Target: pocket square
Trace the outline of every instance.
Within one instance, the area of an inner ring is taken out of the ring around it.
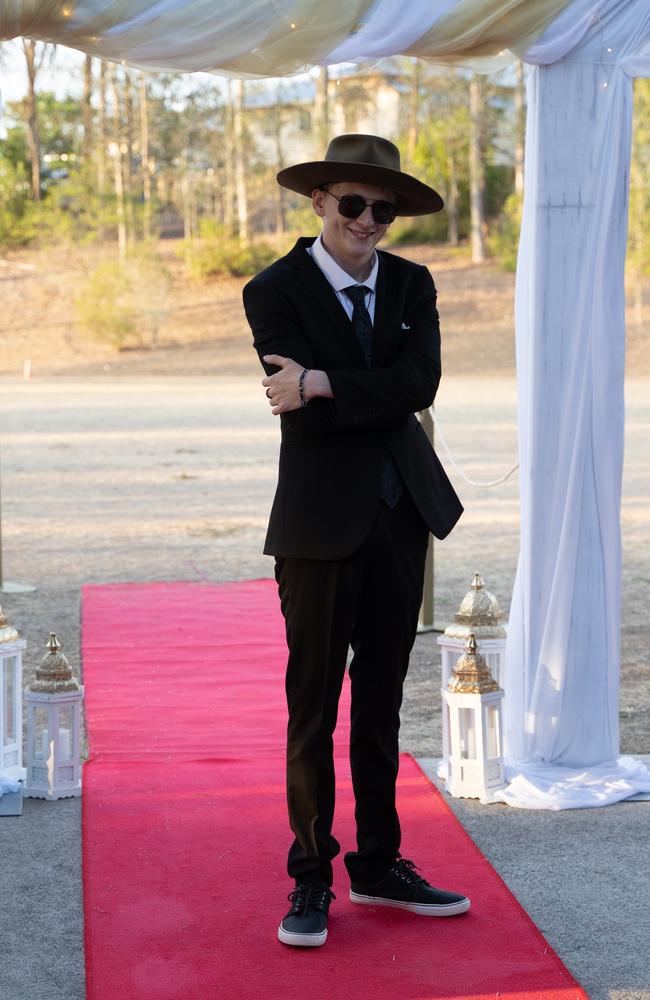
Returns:
[[[403,322],[402,321],[401,328],[403,330],[410,330],[411,327]]]

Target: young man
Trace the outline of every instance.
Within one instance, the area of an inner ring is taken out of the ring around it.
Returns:
[[[375,249],[396,215],[417,215],[440,211],[444,202],[434,190],[400,170],[399,150],[386,139],[365,135],[344,135],[331,140],[324,160],[292,166],[278,173],[279,184],[310,197],[323,228],[319,238],[300,238],[292,251],[255,277],[244,289],[244,306],[266,377],[262,380],[273,414],[281,416],[282,434],[278,482],[264,552],[273,556],[289,650],[286,684],[289,715],[287,745],[287,799],[294,840],[288,854],[288,872],[296,885],[277,935],[286,945],[313,946],[325,943],[332,882],[332,860],[341,849],[332,835],[335,789],[332,738],[349,645],[354,653],[349,669],[352,693],[350,757],[356,808],[357,850],[345,854],[353,902],[398,907],[420,914],[443,916],[466,912],[471,902],[463,895],[432,888],[400,854],[400,828],[395,806],[399,718],[403,683],[417,627],[429,530],[441,539],[451,530],[463,509],[414,413],[431,406],[440,380],[440,341],[435,288],[428,269]]]

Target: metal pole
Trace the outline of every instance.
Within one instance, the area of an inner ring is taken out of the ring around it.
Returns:
[[[435,592],[434,539],[430,534],[425,565],[423,600],[420,610],[418,632],[441,631],[443,629],[436,629],[434,622]],[[434,444],[434,423],[429,409],[420,412],[421,423],[432,445]]]

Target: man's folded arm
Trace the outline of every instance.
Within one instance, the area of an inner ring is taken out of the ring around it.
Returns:
[[[440,379],[440,337],[435,286],[427,268],[422,268],[422,282],[418,298],[410,314],[410,328],[406,334],[396,361],[385,368],[326,370],[334,399],[312,398],[307,407],[282,414],[291,427],[328,433],[351,428],[384,430],[402,427],[409,414],[428,408],[433,402]],[[254,345],[267,374],[274,374],[278,369],[262,361],[264,355],[273,354],[291,358],[307,369],[317,367],[312,348],[289,300],[268,282],[250,282],[244,289],[244,307],[253,333]]]
[[[409,317],[410,327],[403,340],[398,358],[388,367],[362,370],[327,371],[336,404],[339,419],[349,424],[361,425],[366,421],[385,418],[395,414],[413,413],[426,409],[433,403],[441,376],[439,319],[436,304],[436,290],[428,269],[422,268],[422,283],[420,293]]]
[[[270,365],[262,360],[265,355],[273,354],[291,358],[306,369],[313,369],[317,367],[312,348],[297,319],[291,303],[268,282],[257,282],[246,285],[243,291],[244,306],[249,324],[253,333],[253,343],[267,376],[273,374],[279,370],[276,366]],[[283,420],[296,429],[325,433],[334,432],[362,426],[367,429],[384,430],[395,429],[403,425],[410,411],[404,411],[378,414],[362,422],[357,421],[352,414],[340,413],[335,399],[313,397],[307,406],[282,414]]]

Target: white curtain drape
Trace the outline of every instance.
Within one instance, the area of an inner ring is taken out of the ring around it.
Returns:
[[[503,798],[514,806],[553,809],[605,804],[650,789],[650,772],[629,758],[619,760],[618,714],[621,568],[620,517],[624,412],[624,268],[627,216],[627,189],[632,123],[632,72],[649,74],[650,7],[647,0],[572,3],[525,57],[535,64],[529,72],[524,209],[516,285],[516,322],[521,504],[521,548],[511,609],[506,657],[506,745],[512,781]]]

